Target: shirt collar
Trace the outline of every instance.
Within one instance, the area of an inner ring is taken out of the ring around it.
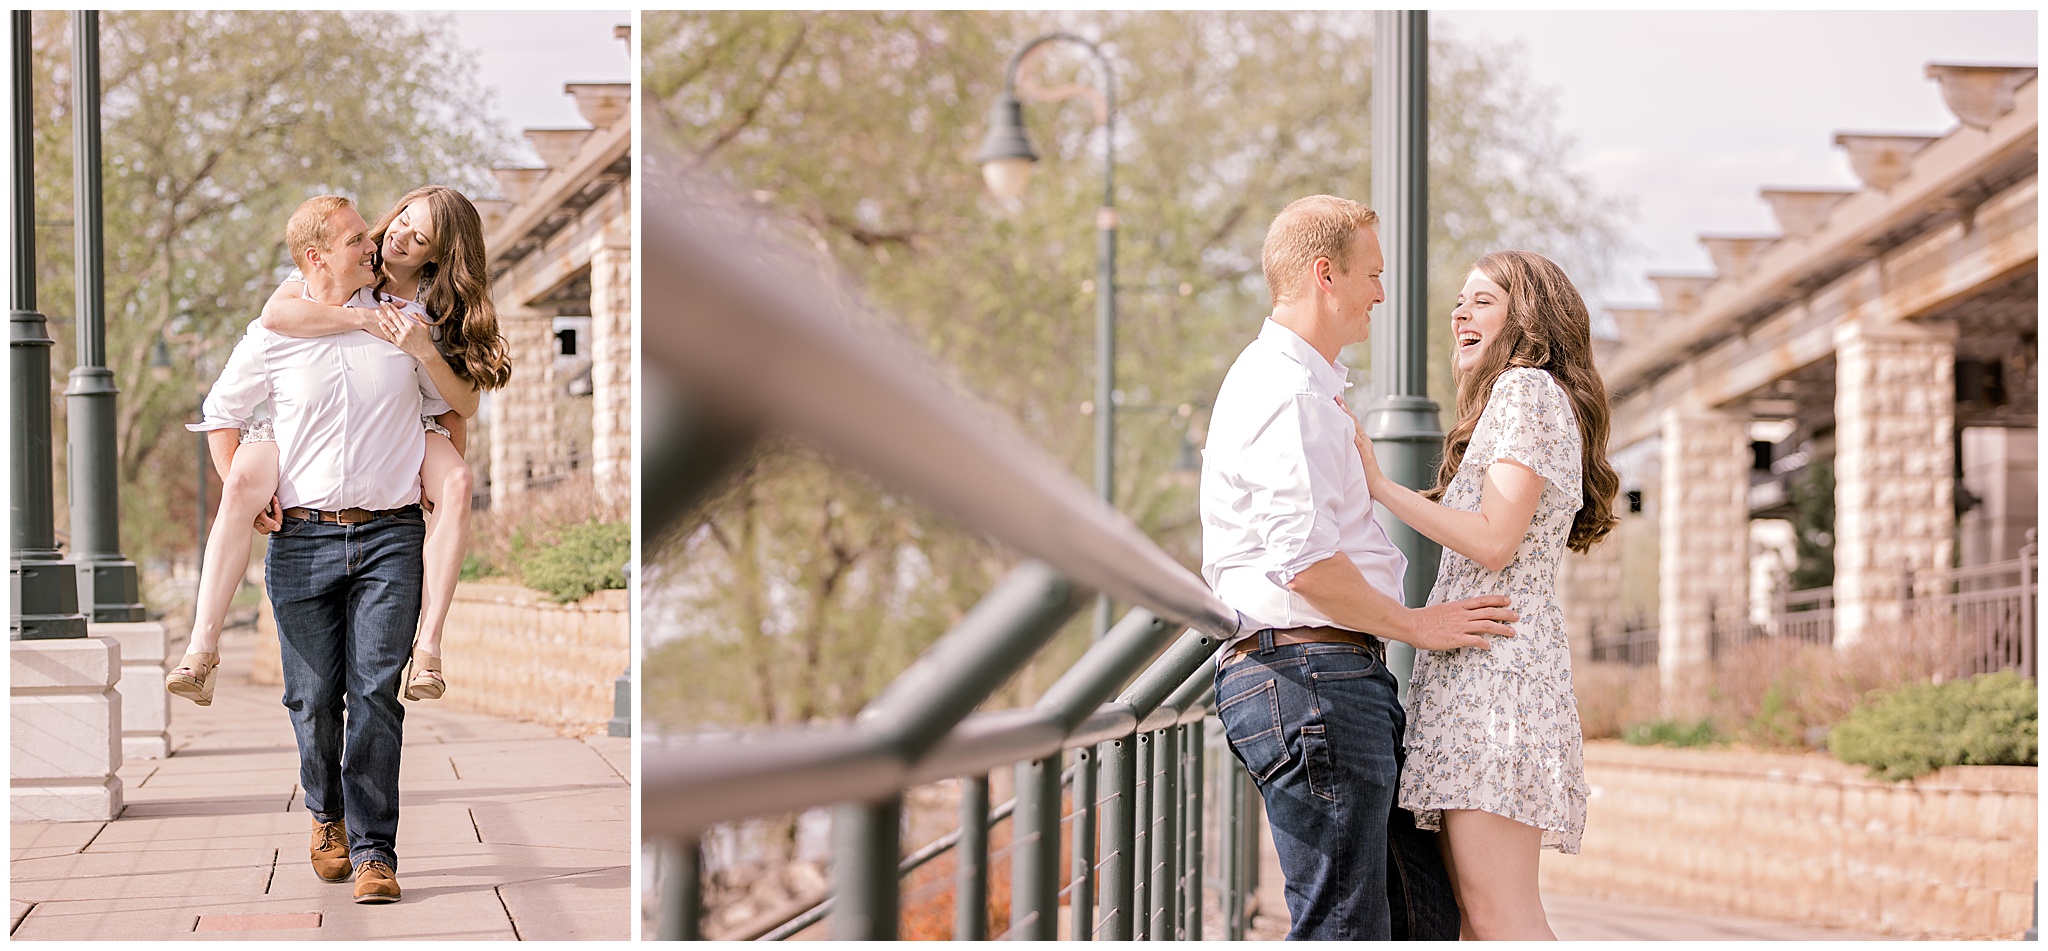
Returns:
[[[1292,330],[1267,317],[1261,329],[1258,339],[1273,343],[1283,353],[1305,368],[1312,384],[1321,396],[1337,396],[1352,385],[1347,381],[1348,369],[1343,364],[1326,361],[1316,349]]]

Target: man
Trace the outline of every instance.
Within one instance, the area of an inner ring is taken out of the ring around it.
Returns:
[[[1397,600],[1407,562],[1376,521],[1356,446],[1356,423],[1341,399],[1347,370],[1336,361],[1343,346],[1367,340],[1371,308],[1384,299],[1375,212],[1353,201],[1314,195],[1291,203],[1271,224],[1262,254],[1273,314],[1226,375],[1213,409],[1201,485],[1204,576],[1220,599],[1243,615],[1248,633],[1223,646],[1216,673],[1218,710],[1234,751],[1261,788],[1286,884],[1292,939],[1457,939],[1457,913],[1433,835],[1416,831],[1408,813],[1394,809],[1405,721],[1394,678],[1385,665],[1384,637],[1429,649],[1488,646],[1486,635],[1509,635],[1507,598],[1491,596],[1410,611]]]
[[[279,631],[285,694],[299,747],[304,803],[314,822],[311,857],[316,876],[335,883],[355,877],[354,900],[367,904],[399,901],[395,845],[403,711],[397,695],[420,609],[424,528],[418,475],[424,450],[420,417],[447,411],[424,368],[398,347],[365,330],[301,339],[268,332],[253,321],[206,401],[203,427],[223,474],[239,443],[238,429],[266,399],[271,403],[280,465],[276,503],[282,515],[268,545],[266,581]],[[287,224],[287,244],[305,279],[306,297],[330,304],[376,308],[372,244],[366,223],[347,198],[325,195],[303,203]]]

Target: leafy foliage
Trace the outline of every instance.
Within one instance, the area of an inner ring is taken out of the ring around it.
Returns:
[[[598,590],[625,589],[629,583],[624,569],[631,557],[631,525],[625,522],[602,523],[593,521],[565,527],[548,543],[536,545],[523,562],[520,573],[526,586],[548,593],[555,602],[569,602],[579,600]]]
[[[1116,506],[1189,568],[1200,561],[1194,484],[1171,473],[1185,440],[1199,445],[1203,412],[1182,418],[1172,407],[1205,406],[1270,307],[1257,258],[1267,223],[1289,200],[1312,193],[1370,197],[1370,18],[1356,13],[648,12],[641,22],[649,163],[675,162],[721,178],[748,202],[787,221],[819,258],[949,370],[954,384],[1015,421],[1031,441],[1085,480],[1094,472],[1092,418],[1079,409],[1094,398],[1097,210],[1103,199],[1102,133],[1085,95],[1076,102],[1027,102],[1025,120],[1042,159],[1024,201],[1008,208],[987,195],[973,160],[1008,57],[1034,36],[1059,28],[1098,39],[1114,70],[1118,233]],[[847,717],[988,589],[1014,557],[800,448],[784,447],[757,459],[746,484],[709,507],[699,527],[649,564],[647,711],[676,725]],[[1470,261],[1510,243],[1551,253],[1588,283],[1617,243],[1612,208],[1564,166],[1564,144],[1505,53],[1436,40],[1432,109],[1432,308],[1446,314]],[[1100,88],[1092,59],[1075,46],[1054,44],[1026,72],[1020,86]],[[1084,618],[1004,691],[1010,700],[1034,696],[1087,643]],[[1433,378],[1440,399],[1448,395],[1448,322],[1435,321]]]
[[[284,220],[303,199],[329,191],[353,196],[372,219],[409,187],[434,181],[483,194],[489,164],[507,152],[506,136],[492,127],[472,57],[456,45],[447,21],[377,12],[293,11],[110,11],[100,15],[106,354],[120,390],[117,419],[124,551],[145,567],[192,550],[195,490],[193,435],[181,428],[289,262],[283,243]],[[59,382],[74,363],[73,86],[70,22],[60,10],[33,13],[38,308],[52,318],[53,374]],[[150,350],[160,336],[174,341],[168,372],[150,373]],[[56,399],[60,444],[64,401]]]
[[[2038,760],[2038,687],[2013,671],[2005,671],[1937,684],[1913,684],[1877,694],[1855,710],[1828,735],[1829,751],[1842,761],[1868,766],[1872,774],[1894,781],[1913,778],[1949,765],[2036,765]]]
[[[1823,460],[1805,467],[1790,488],[1795,510],[1795,563],[1788,580],[1789,590],[1806,590],[1831,586],[1834,579],[1834,553],[1833,532],[1835,520],[1833,461]]]
[[[1679,747],[1698,747],[1712,745],[1722,740],[1710,719],[1691,721],[1660,719],[1631,726],[1624,731],[1623,738],[1627,743],[1634,745],[1661,745]]]

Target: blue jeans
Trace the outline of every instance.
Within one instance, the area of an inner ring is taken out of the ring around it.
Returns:
[[[279,632],[285,688],[283,702],[293,722],[301,761],[301,781],[307,811],[320,822],[346,821],[350,858],[355,865],[376,858],[397,869],[395,845],[399,813],[398,787],[404,715],[398,691],[422,604],[424,519],[417,508],[354,526],[290,518],[271,536],[266,561],[267,585]]]
[[[1416,830],[1411,813],[1393,806],[1401,763],[1405,717],[1392,673],[1367,649],[1347,644],[1274,645],[1269,630],[1259,632],[1258,650],[1219,665],[1216,675],[1217,710],[1233,750],[1260,788],[1286,885],[1285,895],[1292,921],[1289,940],[1457,940],[1458,911],[1433,833]]]

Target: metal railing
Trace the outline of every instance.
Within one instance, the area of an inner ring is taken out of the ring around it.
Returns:
[[[1617,629],[1610,631],[1595,627],[1590,636],[1591,660],[1597,662],[1617,662],[1636,667],[1657,665],[1660,643],[1660,630],[1638,615],[1622,622]]]
[[[1203,822],[1188,820],[1221,809],[1224,828],[1250,814],[1241,769],[1220,796],[1203,796],[1200,782],[1215,649],[1239,631],[1239,617],[1118,513],[1036,450],[1007,422],[953,394],[900,340],[860,319],[845,290],[774,238],[740,206],[674,171],[659,170],[647,191],[642,270],[650,319],[644,325],[643,540],[672,534],[767,432],[791,433],[1029,557],[845,727],[778,731],[748,740],[706,741],[642,753],[643,834],[660,846],[658,937],[697,938],[702,932],[700,836],[720,822],[833,805],[832,937],[886,940],[898,932],[904,790],[953,777],[983,790],[988,770],[1015,769],[1010,938],[1053,939],[1061,895],[1068,896],[1073,935],[1118,939],[1201,936]],[[1032,708],[970,714],[1043,646],[1096,591],[1136,606],[1053,684]],[[986,868],[986,794],[965,796],[961,868]],[[1241,937],[1248,873],[1223,875],[1229,937]],[[1062,772],[1072,759],[1072,868],[1061,873]],[[981,908],[988,882],[964,875],[956,907]],[[1235,867],[1250,862],[1245,835],[1234,839]],[[956,939],[985,937],[966,919]]]
[[[2011,669],[2030,679],[2037,678],[2038,548],[2035,530],[2030,530],[2017,558],[1984,565],[1917,574],[1909,570],[1901,580],[1902,616],[1910,628],[1954,637],[1960,648],[1960,674],[1965,676]]]

